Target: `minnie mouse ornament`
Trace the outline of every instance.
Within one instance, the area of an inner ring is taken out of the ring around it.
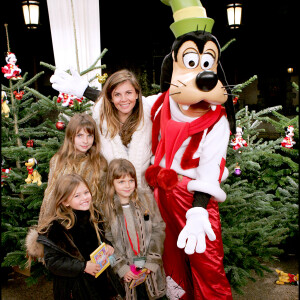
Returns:
[[[234,150],[237,150],[242,147],[246,147],[248,146],[246,141],[243,139],[242,134],[243,136],[243,131],[241,127],[236,127],[236,131],[235,138],[231,140],[230,146],[231,145],[232,145]]]
[[[5,59],[7,63],[8,64],[3,67],[2,68],[2,73],[4,73],[4,77],[8,79],[19,80],[17,79],[22,79],[21,74],[20,76],[21,70],[16,64],[17,60],[17,59],[14,53],[8,52],[6,57]]]
[[[296,143],[293,138],[294,134],[294,128],[293,126],[289,126],[285,128],[285,132],[286,136],[281,143],[281,146],[289,149],[293,149],[293,147]]]

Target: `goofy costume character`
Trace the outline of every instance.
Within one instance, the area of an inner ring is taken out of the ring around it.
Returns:
[[[170,26],[176,38],[170,54],[164,59],[161,77],[161,87],[163,92],[152,108],[153,131],[152,136],[153,165],[146,170],[146,178],[149,184],[154,187],[154,193],[162,216],[166,224],[166,237],[164,247],[163,261],[168,283],[167,296],[171,299],[232,299],[231,291],[223,266],[223,250],[218,202],[225,201],[226,195],[219,185],[228,175],[228,171],[225,167],[226,153],[230,135],[229,118],[231,125],[231,131],[235,133],[233,106],[232,100],[227,93],[227,86],[223,86],[218,76],[218,69],[220,54],[219,44],[215,37],[208,32],[212,26],[213,20],[206,17],[205,9],[201,5],[200,1],[192,1],[195,6],[189,6],[191,1],[163,0],[164,3],[172,6],[175,22]],[[221,104],[225,103],[226,110]]]

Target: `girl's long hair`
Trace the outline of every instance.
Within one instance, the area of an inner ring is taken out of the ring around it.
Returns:
[[[93,170],[90,185],[93,192],[94,190],[93,196],[97,196],[100,195],[99,185],[100,179],[106,171],[107,165],[105,158],[100,153],[100,138],[96,123],[93,118],[89,115],[85,113],[80,113],[74,115],[70,120],[68,124],[66,129],[64,143],[56,154],[54,154],[58,156],[57,166],[56,164],[55,172],[59,172],[67,166],[71,167],[74,173],[77,173],[76,167],[76,163],[75,163],[77,155],[74,142],[76,136],[81,129],[94,136],[94,141],[92,147],[88,150],[86,154],[88,157],[88,164]]]
[[[102,128],[104,120],[106,120],[108,131],[105,135],[110,134],[110,138],[114,138],[118,133],[120,136],[123,144],[126,146],[130,143],[132,135],[136,130],[141,122],[143,122],[143,109],[141,89],[136,77],[133,73],[128,70],[124,69],[112,74],[107,80],[104,86],[101,94],[98,101],[102,98],[102,104],[100,108],[100,132],[103,133],[103,129]],[[120,130],[120,123],[118,115],[118,111],[112,101],[112,93],[115,88],[120,84],[125,82],[129,81],[133,86],[135,90],[138,95],[138,98],[131,114],[123,125]]]
[[[106,222],[108,222],[116,217],[116,210],[114,202],[115,191],[114,184],[114,179],[119,179],[128,175],[132,177],[135,181],[135,188],[134,192],[130,195],[130,200],[139,206],[139,202],[137,190],[137,181],[135,168],[131,162],[125,159],[113,159],[109,164],[108,169],[103,196],[102,206],[104,218]]]
[[[61,224],[67,229],[71,229],[75,223],[75,215],[72,208],[69,206],[65,206],[66,201],[75,195],[76,190],[80,183],[85,184],[91,194],[91,191],[85,179],[77,174],[68,174],[63,176],[62,176],[60,180],[56,182],[53,195],[54,201],[50,202],[51,208],[50,206],[49,214],[46,218],[42,219],[42,222],[38,225],[37,229],[38,233],[46,233],[55,219]],[[100,230],[98,225],[100,218],[100,214],[94,206],[92,201],[89,209],[90,211],[90,222],[94,225],[97,235],[99,243],[101,242],[100,237]]]

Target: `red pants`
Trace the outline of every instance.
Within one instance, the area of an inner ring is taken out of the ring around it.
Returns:
[[[184,177],[172,191],[165,191],[159,187],[155,189],[154,194],[162,216],[166,224],[166,237],[164,245],[163,263],[166,275],[171,277],[178,285],[182,287],[185,293],[180,299],[188,300],[196,299],[215,300],[232,299],[231,289],[224,270],[223,263],[223,258],[224,254],[221,233],[221,228],[218,205],[216,201],[210,200],[207,207],[210,222],[216,235],[216,240],[212,242],[206,237],[206,250],[203,254],[196,253],[192,255],[187,255],[184,250],[177,247],[177,239],[179,234],[186,223],[186,211],[192,207],[193,198],[193,194],[187,191],[187,184],[192,179]]]

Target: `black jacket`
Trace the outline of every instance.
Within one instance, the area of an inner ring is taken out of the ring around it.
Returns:
[[[104,271],[97,279],[84,272],[86,261],[90,260],[88,254],[93,252],[97,248],[98,244],[94,228],[89,221],[89,211],[86,212],[77,212],[76,215],[78,221],[72,229],[68,230],[57,221],[54,221],[47,233],[38,237],[37,242],[44,244],[44,257],[46,266],[54,276],[53,281],[53,291],[55,300],[66,300],[70,299],[83,300],[110,299],[110,296],[116,294],[108,277],[108,271]],[[82,241],[89,241],[87,245]],[[77,240],[77,245],[73,242]]]

